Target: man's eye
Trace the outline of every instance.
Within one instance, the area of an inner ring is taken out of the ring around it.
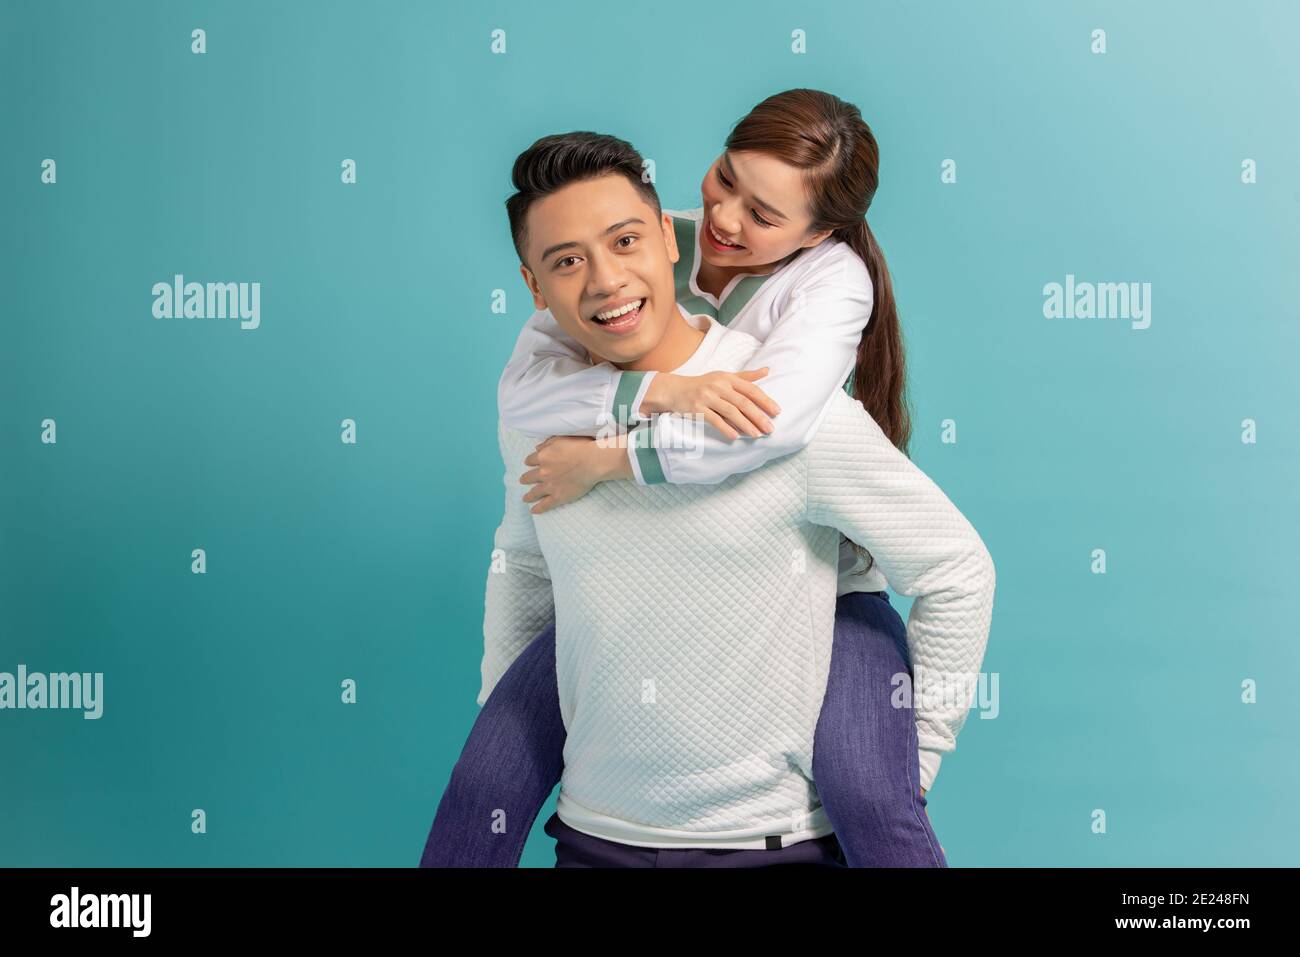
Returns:
[[[617,242],[621,244],[624,240],[628,240],[631,242],[621,248],[627,248],[636,241],[637,237],[633,235],[627,235],[619,238]]]
[[[566,257],[556,263],[556,268],[564,268],[571,261],[576,261],[578,257],[570,256],[571,257]]]

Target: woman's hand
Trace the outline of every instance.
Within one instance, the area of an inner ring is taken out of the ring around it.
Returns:
[[[690,377],[661,371],[653,378],[639,408],[644,414],[669,413],[699,413],[729,440],[734,440],[741,431],[752,437],[772,432],[773,426],[768,416],[779,414],[780,407],[751,381],[768,375],[768,367],[735,373],[718,371]]]
[[[534,486],[523,498],[524,502],[537,502],[530,512],[535,515],[580,498],[600,481],[633,477],[627,457],[627,433],[601,441],[585,436],[552,436],[539,444],[524,462],[535,467],[521,475],[519,482]]]

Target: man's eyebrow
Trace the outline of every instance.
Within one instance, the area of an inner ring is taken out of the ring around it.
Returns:
[[[607,235],[628,225],[633,224],[638,224],[645,225],[645,221],[637,217],[633,217],[618,222],[608,227],[603,231],[602,235]],[[561,250],[580,245],[575,241],[570,241],[553,245],[545,250],[539,258],[542,260],[546,260],[553,254]]]
[[[775,216],[782,219],[788,220],[789,218],[779,210],[756,196],[752,196],[755,203]],[[723,159],[728,173],[734,183],[737,179],[736,174],[728,156],[724,152]]]

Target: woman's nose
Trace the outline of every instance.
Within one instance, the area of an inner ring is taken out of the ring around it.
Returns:
[[[734,235],[740,232],[740,226],[738,212],[738,204],[733,200],[719,201],[710,209],[711,219],[719,231],[727,235]]]

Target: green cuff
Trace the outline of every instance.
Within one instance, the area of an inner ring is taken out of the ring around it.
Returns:
[[[616,422],[620,428],[626,428],[630,421],[639,421],[640,417],[632,407],[643,380],[647,373],[643,371],[624,371],[620,373],[618,384],[614,395],[612,413]]]
[[[642,484],[648,485],[665,483],[666,479],[658,453],[653,443],[653,426],[643,426],[628,433],[630,443],[635,451],[637,462],[642,478]]]

